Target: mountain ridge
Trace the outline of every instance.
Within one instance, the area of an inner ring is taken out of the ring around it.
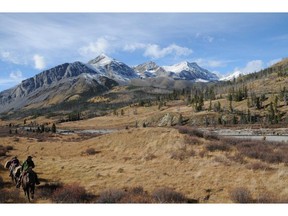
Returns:
[[[1,92],[0,93],[0,112],[6,112],[10,110],[16,110],[34,104],[40,104],[44,102],[49,105],[65,101],[74,96],[92,92],[96,95],[107,91],[117,85],[128,85],[133,79],[158,78],[167,78],[177,80],[185,80],[195,82],[202,82],[218,80],[216,75],[201,67],[194,63],[184,62],[170,66],[159,66],[154,62],[143,63],[135,67],[131,67],[124,63],[108,56],[104,54],[102,54],[84,64],[78,61],[71,63],[64,63],[43,71],[33,77],[23,80],[19,85]]]

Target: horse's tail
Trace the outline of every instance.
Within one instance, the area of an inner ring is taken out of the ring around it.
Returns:
[[[9,161],[6,161],[5,164],[5,168],[8,169],[10,167],[11,163],[10,159]]]
[[[21,172],[21,166],[17,166],[17,168],[16,166],[13,172],[13,175],[18,178],[20,176]]]

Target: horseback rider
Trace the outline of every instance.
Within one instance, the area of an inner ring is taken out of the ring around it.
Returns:
[[[33,169],[35,166],[35,165],[32,159],[32,156],[28,156],[27,158],[22,165],[21,171],[22,171],[21,173],[18,181],[16,187],[19,188],[21,183],[22,177],[26,174],[29,169]],[[39,185],[40,183],[38,179],[38,178],[37,174],[33,171],[33,172],[35,176],[36,185]]]
[[[10,175],[8,176],[12,176],[12,173],[15,168],[20,165],[20,161],[18,160],[17,156],[15,156],[9,161],[10,163],[9,169],[10,171]]]

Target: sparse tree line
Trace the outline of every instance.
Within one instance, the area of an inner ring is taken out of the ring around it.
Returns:
[[[41,124],[41,125],[36,123],[35,120],[33,123],[31,120],[30,124],[27,124],[27,119],[24,119],[24,127],[27,132],[40,133],[49,132],[56,133],[57,131],[56,124],[54,123],[52,123],[51,127],[49,127],[49,123]],[[14,134],[12,133],[18,134],[19,132],[18,130],[20,125],[16,125],[11,123],[9,123],[9,134]]]

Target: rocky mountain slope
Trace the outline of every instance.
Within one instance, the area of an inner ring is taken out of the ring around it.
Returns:
[[[42,107],[52,105],[71,100],[79,99],[81,95],[97,95],[109,90],[114,86],[119,85],[126,85],[132,81],[142,78],[147,78],[148,86],[155,81],[158,85],[163,86],[163,82],[171,82],[177,80],[193,82],[202,81],[206,82],[218,80],[217,76],[207,70],[202,68],[195,63],[183,62],[175,65],[159,67],[155,62],[148,62],[134,67],[130,67],[124,63],[114,59],[104,54],[102,54],[85,64],[80,62],[69,63],[65,63],[44,71],[34,76],[23,81],[17,86],[0,93],[0,113],[16,110],[25,107]],[[154,77],[158,80],[153,80]]]
[[[0,106],[1,104],[0,112],[6,112],[10,110],[15,110],[33,104],[40,104],[39,107],[46,105],[56,104],[70,99],[71,97],[89,93],[98,94],[108,90],[112,87],[118,85],[117,82],[105,76],[103,76],[101,72],[92,69],[86,65],[80,62],[75,62],[73,63],[66,63],[44,71],[37,75],[21,82],[18,86],[4,91],[0,93]]]

